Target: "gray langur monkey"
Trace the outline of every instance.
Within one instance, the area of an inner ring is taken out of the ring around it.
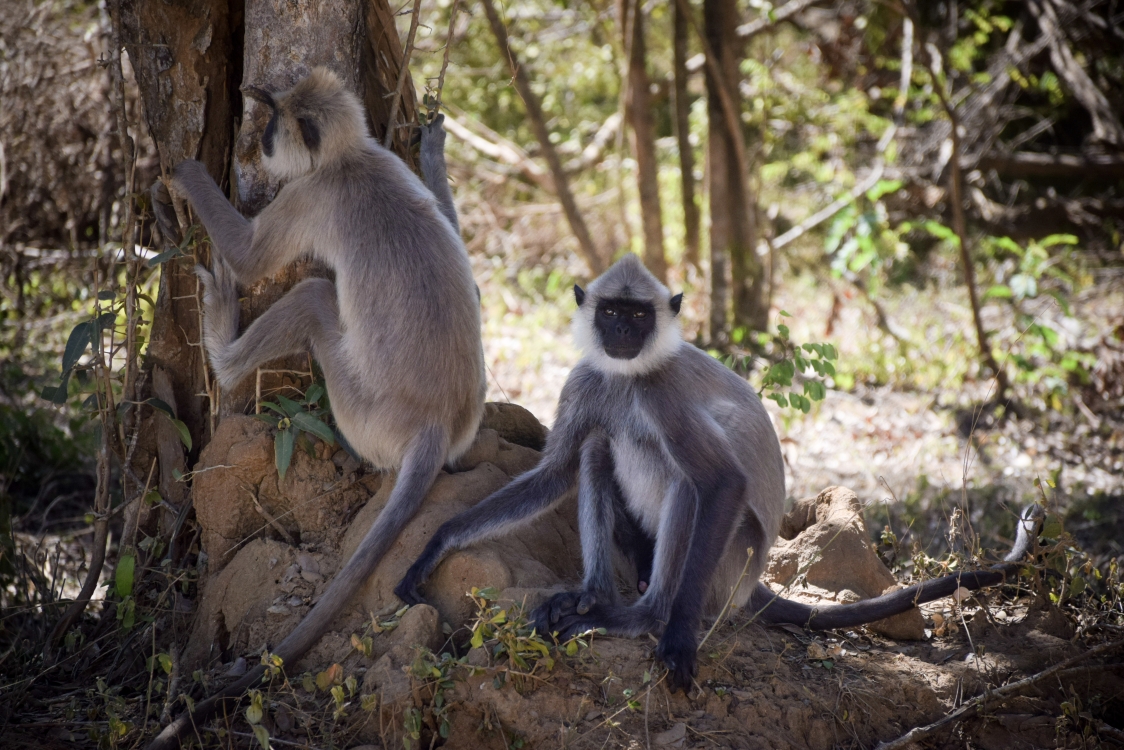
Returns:
[[[1006,566],[939,579],[870,600],[820,609],[780,598],[758,580],[781,524],[785,494],[784,468],[779,443],[767,413],[750,384],[704,352],[682,340],[677,318],[683,295],[673,295],[632,255],[627,255],[591,284],[588,291],[574,287],[578,307],[572,329],[584,355],[563,386],[556,420],[538,466],[440,527],[395,590],[409,604],[423,600],[418,590],[447,552],[508,531],[550,508],[576,481],[584,573],[581,591],[556,594],[531,615],[540,633],[557,632],[562,640],[593,628],[605,628],[609,634],[632,637],[648,632],[660,634],[655,654],[669,669],[669,688],[688,690],[697,671],[698,628],[704,615],[715,615],[732,594],[735,607],[747,605],[766,622],[785,622],[817,628],[845,627],[878,620],[953,591],[998,583],[1016,570],[1031,541],[1030,522],[1020,524],[1019,537]],[[628,606],[621,602],[613,576],[614,545],[637,566],[640,597]]]
[[[199,161],[184,161],[174,169],[174,187],[185,196],[209,234],[214,251],[212,270],[196,269],[204,283],[204,344],[220,385],[230,387],[264,363],[283,355],[309,350],[322,367],[338,430],[358,455],[381,469],[398,469],[397,480],[386,505],[354,553],[300,624],[272,650],[289,666],[317,642],[413,516],[443,465],[456,461],[472,444],[483,412],[485,381],[478,298],[467,253],[461,239],[444,169],[444,134],[439,120],[423,129],[421,151],[429,188],[399,159],[370,138],[359,99],[328,69],[318,68],[288,91],[273,93],[249,87],[244,91],[273,110],[261,142],[264,167],[287,182],[259,216],[248,221],[233,208]],[[335,269],[335,282],[317,277],[301,281],[239,335],[239,308],[235,282],[250,284],[308,253]],[[260,667],[164,728],[151,747],[172,747],[181,732],[207,718],[226,697],[239,696],[262,678]]]

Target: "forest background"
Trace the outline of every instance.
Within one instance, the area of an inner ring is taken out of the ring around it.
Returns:
[[[587,282],[623,252],[632,251],[684,298],[685,336],[742,373],[766,398],[785,451],[789,496],[800,499],[832,484],[848,485],[866,502],[866,520],[896,571],[908,576],[927,560],[969,549],[1005,546],[1015,524],[1011,509],[1043,499],[1071,536],[1063,574],[1089,582],[1085,597],[1105,597],[1124,535],[1124,129],[1124,7],[1113,1],[883,3],[852,1],[519,2],[507,6],[444,0],[389,7],[411,75],[387,78],[382,110],[369,103],[375,125],[445,113],[452,187],[482,300],[490,400],[519,402],[549,426],[562,381],[579,356],[568,337],[572,284]],[[200,237],[169,247],[152,231],[144,190],[161,171],[151,107],[171,101],[151,98],[122,38],[145,26],[117,4],[23,0],[0,20],[0,317],[0,582],[4,587],[0,672],[10,676],[31,661],[83,584],[120,580],[121,540],[135,498],[166,512],[150,521],[148,557],[179,542],[174,564],[190,567],[192,518],[182,477],[209,439],[216,409],[187,405],[197,388],[173,370],[164,383],[145,363],[153,347],[190,349],[192,337],[162,321],[161,294],[194,295],[190,261]],[[171,434],[179,466],[160,460],[158,478],[127,468],[141,419]],[[307,362],[267,374],[244,400],[308,394]],[[121,596],[112,586],[75,617],[95,628],[101,600]],[[255,294],[258,312],[306,268]],[[408,127],[391,133],[399,153],[410,160]]]

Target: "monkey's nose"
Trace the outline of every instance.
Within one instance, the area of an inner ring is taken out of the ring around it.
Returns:
[[[616,331],[617,335],[630,335],[630,328],[627,326],[618,324],[616,327]]]

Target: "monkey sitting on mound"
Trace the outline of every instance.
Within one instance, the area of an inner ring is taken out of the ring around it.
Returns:
[[[588,293],[575,285],[577,305],[572,332],[584,355],[563,385],[557,417],[538,466],[440,527],[395,590],[408,604],[422,601],[418,589],[448,552],[512,529],[550,508],[576,482],[578,486],[578,509],[584,571],[582,590],[554,595],[531,615],[540,633],[557,632],[562,640],[590,629],[605,628],[610,635],[633,637],[649,632],[661,634],[655,654],[669,668],[669,688],[687,690],[697,672],[698,629],[703,615],[715,615],[732,594],[735,607],[747,605],[763,622],[796,624],[816,628],[848,627],[878,620],[951,593],[961,586],[971,589],[998,583],[1016,571],[1034,536],[1032,514],[1025,514],[1007,564],[986,571],[947,576],[869,600],[821,609],[779,598],[758,580],[780,527],[785,495],[783,460],[774,428],[756,393],[745,380],[681,337],[677,317],[683,295],[673,295],[632,255],[627,255],[591,284]],[[615,584],[612,561],[614,545],[637,566],[640,598],[629,606],[621,603]]]
[[[173,185],[189,202],[209,234],[214,251],[212,269],[196,268],[204,284],[204,344],[220,384],[227,389],[271,359],[309,349],[321,366],[338,430],[359,456],[382,469],[398,469],[397,480],[386,505],[354,553],[297,628],[272,650],[289,667],[317,642],[413,516],[443,465],[456,461],[473,443],[483,411],[485,388],[478,296],[446,180],[441,119],[422,129],[421,160],[429,188],[398,158],[369,137],[360,101],[328,69],[318,68],[288,91],[273,93],[250,87],[244,91],[273,110],[261,142],[264,167],[288,183],[252,222],[237,213],[199,161],[185,160],[174,169]],[[303,254],[310,254],[334,268],[335,282],[315,277],[300,282],[239,335],[239,305],[235,281],[248,285],[274,273]],[[206,719],[226,696],[238,696],[261,679],[264,669],[260,667],[167,726],[151,747],[171,746],[182,731]]]

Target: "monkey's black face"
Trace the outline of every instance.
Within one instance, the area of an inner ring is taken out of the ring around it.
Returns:
[[[654,331],[656,322],[655,308],[652,304],[633,300],[603,300],[597,306],[594,323],[599,335],[602,347],[608,356],[615,359],[632,359],[640,354],[649,335]]]

